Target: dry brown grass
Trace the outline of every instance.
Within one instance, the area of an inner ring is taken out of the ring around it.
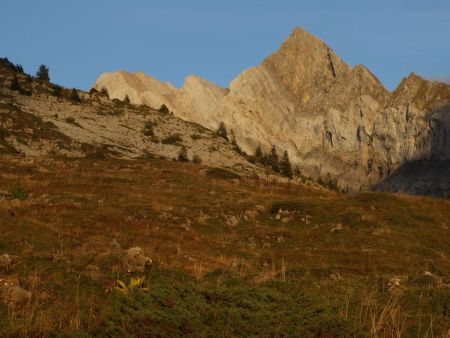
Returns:
[[[392,277],[403,276],[402,287],[428,270],[435,278],[434,288],[445,290],[450,272],[450,202],[441,199],[383,194],[363,194],[347,196],[302,185],[288,184],[245,178],[237,182],[210,178],[202,174],[203,166],[158,160],[121,161],[117,160],[75,160],[57,159],[28,164],[6,157],[0,159],[0,189],[6,191],[19,179],[31,197],[23,201],[0,200],[0,251],[20,255],[23,263],[17,272],[29,277],[27,285],[36,295],[48,289],[50,300],[44,300],[53,307],[43,311],[36,296],[25,309],[29,323],[22,323],[20,334],[25,337],[37,323],[42,331],[55,326],[70,332],[95,326],[97,294],[80,294],[80,283],[83,279],[83,269],[99,255],[114,248],[113,241],[124,249],[139,245],[154,262],[154,269],[183,269],[200,280],[213,271],[226,270],[214,282],[221,286],[228,273],[258,283],[304,279],[315,287],[322,286],[326,295],[343,283],[360,283],[365,292],[355,292],[355,284],[348,288],[352,296],[342,298],[342,316],[359,322],[369,328],[373,337],[403,337],[413,318],[422,318],[421,332],[429,331],[428,337],[438,332],[436,314],[424,309],[422,314],[413,313],[401,296],[380,300],[381,287]],[[284,224],[271,213],[272,203],[289,202],[297,208]],[[68,294],[55,294],[57,287],[66,287],[62,279],[69,272],[75,273]],[[92,288],[109,288],[116,275],[106,273]],[[239,222],[234,228],[227,225],[225,215],[238,216]],[[262,207],[254,218],[244,219],[244,212],[256,209]],[[51,317],[56,308],[63,308],[64,312],[54,323]],[[17,323],[16,314],[10,321]]]

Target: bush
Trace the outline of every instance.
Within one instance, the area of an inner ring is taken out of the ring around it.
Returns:
[[[170,136],[169,136],[161,141],[163,142],[161,143],[165,144],[169,144],[174,145],[178,144],[178,143],[183,141],[180,135],[179,134],[175,134]]]
[[[193,158],[193,163],[197,164],[201,164],[202,162],[201,157],[200,159],[199,155],[194,155]]]
[[[42,64],[39,68],[36,74],[36,77],[40,80],[48,82],[50,81],[49,70],[49,68]]]
[[[178,161],[183,162],[189,162],[189,157],[188,159],[187,151],[186,147],[183,146],[180,150],[179,154],[178,155]]]
[[[12,199],[15,199],[24,200],[28,198],[28,195],[24,187],[19,182],[11,188],[10,193]]]
[[[101,94],[108,97],[109,99],[109,93],[106,87],[102,87],[100,91]]]
[[[31,90],[25,90],[21,85],[16,76],[15,76],[12,81],[10,87],[10,89],[14,91],[18,91],[20,94],[25,95],[31,96],[32,93]]]
[[[123,102],[127,104],[130,104],[130,100],[128,95],[125,95]]]
[[[99,92],[97,89],[93,88],[92,87],[89,91],[90,96],[91,95],[98,94]]]
[[[149,136],[151,137],[155,136],[154,133],[154,123],[150,121],[147,121],[144,126],[143,133],[145,136]]]
[[[74,87],[71,91],[70,98],[72,100],[76,102],[80,102],[81,100],[77,91]]]
[[[168,108],[165,104],[162,104],[160,108],[159,109],[160,112],[164,114],[169,114],[170,112]]]
[[[14,91],[20,91],[18,92],[22,91],[22,87],[16,76],[14,76],[13,80],[11,82],[10,89]]]
[[[53,95],[57,97],[61,97],[62,95],[62,87],[58,86],[59,85],[55,85],[52,87],[53,91]]]
[[[154,143],[158,143],[160,142],[159,138],[153,135],[153,136],[150,137],[150,141]]]
[[[206,171],[206,175],[211,178],[229,180],[240,179],[240,175],[236,173],[226,169],[222,168],[211,168]]]
[[[228,134],[225,123],[224,122],[220,122],[216,133],[217,133],[218,136],[223,138],[227,140],[228,142]]]
[[[74,118],[72,117],[66,117],[65,120],[67,123],[74,124],[76,123]]]

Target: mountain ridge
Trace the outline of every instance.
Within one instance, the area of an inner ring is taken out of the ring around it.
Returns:
[[[230,82],[229,89],[224,89],[208,81],[198,79],[195,87],[169,89],[170,93],[162,91],[159,86],[147,87],[136,100],[133,86],[130,81],[125,85],[119,81],[115,81],[113,72],[109,82],[98,80],[93,87],[99,89],[105,86],[113,97],[128,96],[133,101],[155,106],[166,104],[179,118],[198,123],[214,130],[221,121],[234,131],[239,145],[250,154],[260,145],[267,152],[274,143],[279,149],[286,149],[294,163],[299,165],[305,175],[318,179],[335,181],[342,189],[352,191],[370,189],[390,175],[404,164],[416,160],[422,160],[436,156],[443,160],[450,156],[450,146],[445,135],[449,129],[447,109],[436,111],[437,106],[445,106],[450,100],[450,86],[439,82],[431,82],[413,73],[401,81],[396,89],[390,92],[368,68],[362,65],[352,67],[339,58],[327,44],[301,28],[295,28],[279,48],[259,65],[245,70]]]

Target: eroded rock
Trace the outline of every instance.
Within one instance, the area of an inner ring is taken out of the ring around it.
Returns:
[[[127,272],[131,273],[134,272],[143,272],[147,266],[152,264],[151,258],[145,256],[143,250],[139,247],[134,247],[125,251],[122,257],[122,262]]]

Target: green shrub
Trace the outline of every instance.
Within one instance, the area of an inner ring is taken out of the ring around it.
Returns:
[[[173,134],[175,135],[171,135],[163,139],[162,142],[164,144],[169,144],[174,145],[178,144],[178,143],[183,141],[180,135],[178,134]]]
[[[174,337],[322,337],[367,337],[362,328],[346,319],[339,312],[339,307],[325,297],[313,292],[307,293],[301,292],[301,284],[294,282],[285,283],[275,282],[262,285],[253,285],[242,281],[226,282],[221,286],[211,283],[196,281],[191,277],[181,273],[155,273],[150,278],[148,292],[132,292],[125,295],[118,292],[112,295],[107,309],[100,314],[101,324],[96,327],[93,336]]]
[[[10,193],[11,198],[14,199],[24,200],[28,198],[28,195],[26,190],[19,182],[11,188]]]

